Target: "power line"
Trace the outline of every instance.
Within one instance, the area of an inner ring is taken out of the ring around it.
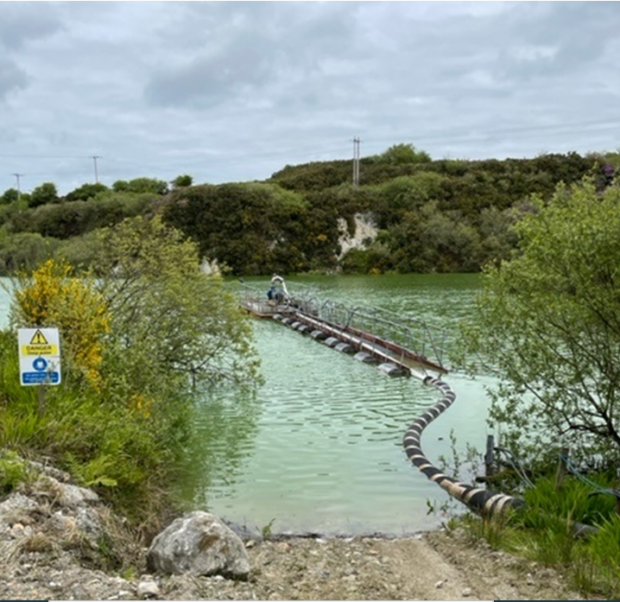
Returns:
[[[549,134],[582,131],[590,131],[600,128],[612,128],[620,125],[619,120],[604,120],[598,119],[579,123],[548,124],[530,125],[518,125],[494,128],[485,130],[475,127],[458,131],[435,130],[422,135],[418,132],[414,135],[399,133],[398,138],[403,139],[412,138],[420,143],[431,142],[466,142],[506,134],[544,133]],[[284,150],[253,152],[249,155],[231,157],[202,155],[202,153],[192,153],[197,160],[207,160],[212,164],[220,164],[231,165],[247,161],[248,157],[256,158],[301,157],[302,153],[315,153],[344,152],[344,146],[332,147],[318,147],[314,145],[305,147],[296,147]],[[0,154],[0,158],[53,159],[83,159],[87,157],[96,162],[101,156],[85,155],[38,155]],[[107,158],[118,163],[132,164],[139,167],[161,170],[159,168],[125,160],[121,157],[117,158]],[[386,142],[393,142],[396,136],[375,138],[365,138],[365,142],[369,143]]]
[[[263,149],[241,155],[232,155],[220,152],[214,156],[215,150],[209,151],[202,149],[193,150],[185,156],[165,157],[157,157],[154,162],[160,162],[159,166],[153,164],[149,166],[120,157],[107,156],[105,160],[124,167],[125,172],[132,167],[146,169],[157,174],[171,174],[180,171],[170,167],[171,158],[185,164],[179,170],[207,169],[211,171],[229,168],[246,163],[251,156],[254,166],[281,158],[288,163],[297,163],[334,160],[332,153],[339,153],[342,160],[347,154],[346,139],[332,140],[323,145],[309,145],[305,147],[278,148],[273,150]],[[495,138],[504,138],[504,145],[514,143],[517,138],[534,141],[543,136],[550,137],[581,132],[594,134],[603,130],[609,131],[620,125],[619,119],[605,119],[600,117],[594,120],[578,122],[534,125],[517,124],[487,129],[473,127],[456,130],[437,130],[422,134],[418,131],[415,135],[400,132],[390,137],[371,138],[365,137],[365,144],[376,144],[384,141],[393,143],[395,139],[406,140],[410,138],[420,149],[430,144],[453,143],[449,146],[461,146]],[[28,159],[32,160],[69,159],[82,161],[88,157],[93,163],[95,181],[99,183],[98,155],[36,155],[0,154],[0,158]],[[360,138],[356,136],[353,140],[354,146],[354,166],[353,181],[359,183]],[[74,174],[86,175],[86,162],[83,169],[75,169]],[[36,173],[29,171],[27,176],[43,176],[42,172]],[[13,172],[18,181],[24,174]],[[58,177],[57,173],[49,173],[50,177]]]

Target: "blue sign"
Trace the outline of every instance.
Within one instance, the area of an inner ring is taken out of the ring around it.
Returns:
[[[33,368],[38,371],[43,371],[47,368],[48,362],[42,357],[37,357],[33,362]]]
[[[39,371],[37,372],[26,372],[22,373],[22,384],[26,385],[41,384],[59,384],[59,372],[51,372]]]

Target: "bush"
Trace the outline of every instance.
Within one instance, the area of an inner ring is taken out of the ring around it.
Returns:
[[[177,460],[189,438],[194,395],[201,385],[227,378],[251,386],[258,377],[247,318],[238,308],[235,299],[223,290],[221,280],[201,274],[196,247],[156,219],[150,221],[138,217],[102,233],[102,251],[95,280],[89,273],[78,278],[67,263],[47,261],[29,276],[19,279],[11,313],[11,327],[0,334],[0,447],[32,455],[51,456],[83,485],[91,486],[137,523],[153,521],[169,502]],[[59,327],[63,366],[63,383],[53,387],[20,387],[15,327],[31,325]]]

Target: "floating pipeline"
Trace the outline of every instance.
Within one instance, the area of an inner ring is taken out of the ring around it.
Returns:
[[[424,384],[437,388],[442,394],[442,398],[433,407],[426,411],[411,424],[404,435],[403,443],[408,459],[430,480],[436,483],[451,496],[464,504],[471,510],[485,517],[497,516],[509,508],[520,508],[524,506],[523,499],[490,490],[461,483],[444,474],[427,459],[422,450],[420,441],[422,433],[427,426],[441,414],[450,407],[457,397],[448,384],[437,378],[429,376],[424,379]]]
[[[410,425],[404,436],[403,443],[408,459],[430,480],[436,483],[451,496],[466,505],[469,509],[486,518],[496,517],[510,509],[522,509],[525,505],[524,499],[458,482],[443,473],[428,460],[422,451],[420,443],[421,435],[425,428],[442,413],[450,407],[457,397],[448,384],[435,377],[428,376],[423,380],[424,384],[436,387],[442,394],[442,399],[434,406],[425,412]],[[584,537],[598,532],[598,527],[577,522],[568,521],[575,537]]]
[[[410,425],[404,436],[403,443],[408,459],[430,480],[436,483],[452,497],[466,505],[469,509],[485,517],[497,516],[509,509],[518,509],[525,506],[523,499],[480,487],[462,483],[444,474],[427,459],[422,450],[420,441],[422,433],[427,426],[452,405],[456,397],[449,385],[428,373],[444,374],[448,372],[441,360],[441,356],[430,332],[422,321],[401,320],[386,311],[375,308],[349,308],[341,304],[335,304],[329,300],[321,304],[313,297],[307,294],[292,299],[284,287],[285,302],[279,303],[245,295],[240,304],[245,310],[259,317],[271,318],[344,353],[354,354],[356,359],[365,363],[378,364],[378,369],[390,375],[409,375],[418,377],[427,385],[436,387],[442,395],[440,401],[426,411]],[[420,327],[423,335],[421,349],[432,349],[434,359],[429,359],[422,353],[413,351],[407,343],[412,341],[412,323]],[[575,535],[584,535],[597,531],[596,527],[571,522]],[[398,343],[389,337],[377,335],[369,324],[385,329],[389,327],[391,335],[401,339]],[[274,275],[274,280],[284,286],[283,278]]]

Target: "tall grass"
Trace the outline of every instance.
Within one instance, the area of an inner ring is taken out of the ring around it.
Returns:
[[[597,495],[591,486],[573,477],[566,478],[561,488],[557,488],[553,477],[544,477],[537,480],[535,486],[525,491],[525,508],[494,520],[465,521],[469,528],[477,537],[484,537],[494,548],[501,548],[539,563],[557,568],[569,578],[572,586],[584,592],[611,599],[620,599],[620,516],[615,511],[615,498],[610,495]],[[576,537],[575,527],[577,523],[595,526],[599,531],[587,537]],[[602,489],[610,486],[602,477],[588,476],[590,480],[599,483]]]

